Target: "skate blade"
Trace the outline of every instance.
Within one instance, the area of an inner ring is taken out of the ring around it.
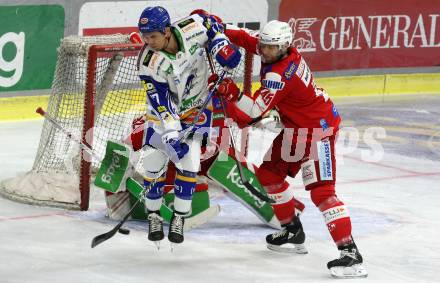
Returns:
[[[160,245],[161,241],[160,240],[158,241],[152,241],[155,245],[156,248],[159,252],[160,248]]]
[[[175,247],[176,247],[181,243],[178,243],[170,242],[170,252],[173,253],[175,249]]]
[[[295,244],[287,243],[289,244],[284,244],[279,246],[277,245],[267,244],[267,248],[274,251],[284,253],[290,253],[303,254],[307,254],[308,252],[304,244]]]
[[[343,267],[341,266],[337,267],[333,267],[330,269],[330,273],[332,277],[337,278],[364,278],[368,276],[368,272],[361,264],[357,264],[349,267]]]

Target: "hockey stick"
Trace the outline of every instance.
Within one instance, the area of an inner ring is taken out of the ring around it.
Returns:
[[[97,236],[92,239],[91,247],[93,248],[105,241],[113,237],[118,231],[123,234],[128,234],[130,230],[122,228],[122,226],[126,221],[129,217],[135,208],[141,201],[143,198],[140,196],[127,213],[123,218],[114,228],[107,232]],[[221,76],[221,79],[219,78],[213,88],[209,93],[203,104],[202,104],[193,121],[186,130],[186,131],[179,140],[185,140],[189,135],[192,131],[208,104],[216,90],[219,83],[226,73],[224,71]],[[157,179],[154,179],[149,185],[148,187],[143,189],[143,190],[140,194],[145,195],[155,183]],[[201,220],[198,221],[201,222]]]
[[[57,128],[63,132],[64,133],[65,133],[68,138],[73,140],[78,143],[81,148],[82,149],[86,150],[90,155],[96,157],[96,155],[94,154],[92,149],[75,135],[70,132],[66,129],[57,121],[52,117],[45,111],[41,108],[43,107],[39,107],[36,109],[36,113],[40,114],[42,116],[50,122]]]
[[[118,232],[122,233],[123,234],[129,234],[129,230],[127,229],[122,228],[122,226],[131,215],[131,214],[137,205],[141,202],[142,198],[139,198],[134,204],[123,218],[114,228],[107,232],[94,237],[91,244],[91,248],[93,248],[105,241],[111,238]],[[155,183],[154,179],[150,184],[148,188],[149,189]],[[147,188],[144,189],[147,190]]]
[[[183,135],[179,139],[179,140],[183,140],[187,138],[188,136],[192,131],[198,121],[203,113],[209,102],[212,98],[217,89],[219,84],[223,79],[226,74],[226,70],[225,72],[224,70],[217,80],[213,87],[208,94],[208,96],[200,107],[200,109],[195,117],[193,121],[185,131]]]
[[[36,108],[36,113],[40,114],[42,116],[50,122],[58,129],[65,133],[68,138],[73,140],[79,144],[79,146],[89,154],[97,159],[99,159],[90,147],[84,143],[76,136],[67,130],[45,111],[40,107]],[[122,223],[115,231],[114,233],[119,232],[123,234],[129,234],[129,230],[122,228]],[[131,214],[131,212],[135,206],[133,206],[130,211]],[[100,243],[99,241],[95,246]]]
[[[234,159],[238,169],[240,178],[242,183],[249,191],[250,192],[261,200],[265,201],[272,204],[276,201],[263,194],[252,185],[249,181],[244,174],[243,170],[243,166],[239,160],[241,158],[232,158]],[[231,127],[228,125],[229,132],[231,137],[231,145],[236,157],[238,157],[236,143],[234,135],[233,135]],[[228,118],[226,113],[225,104],[223,98],[219,95],[221,102],[223,111],[225,116],[225,120],[229,119]],[[244,155],[243,158],[245,158]]]
[[[251,193],[257,197],[261,200],[270,203],[274,203],[276,201],[263,194],[251,184],[244,174],[242,165],[238,158],[232,158],[235,160],[239,173],[240,178],[242,183],[249,191]],[[226,128],[228,128],[231,139],[231,145],[236,157],[238,157],[236,143],[235,138],[232,132],[230,125]],[[209,64],[212,74],[215,74],[214,64],[213,64],[211,55],[209,54],[208,50],[205,49],[208,58]],[[226,122],[228,119],[225,104],[223,98],[220,94],[218,99],[220,99]],[[223,76],[224,74],[226,72],[223,72]],[[219,79],[217,83],[221,80]]]
[[[111,238],[118,232],[125,234],[129,234],[130,230],[122,228],[122,226],[126,221],[131,214],[135,207],[140,203],[142,198],[139,198],[120,222],[111,230],[107,232],[94,237],[91,244],[91,248],[93,248],[105,241]],[[210,219],[219,213],[221,207],[217,205],[208,209],[188,219],[188,220],[185,226],[185,230],[191,229],[195,227],[199,226],[205,223]]]
[[[133,211],[137,205],[141,202],[142,198],[139,198],[132,206],[128,212],[118,224],[114,228],[107,232],[99,235],[93,238],[91,246],[93,248],[105,241],[111,238],[118,232],[125,234],[129,234],[129,230],[122,228],[122,226],[130,216]],[[45,118],[50,122],[57,128],[67,135],[67,137],[75,141],[79,144],[81,148],[87,151],[92,156],[96,157],[93,151],[89,146],[84,143],[76,136],[63,127],[63,126],[40,107],[36,108],[36,112]],[[180,140],[184,140],[188,137],[192,130],[195,126],[212,97],[215,92],[218,85],[221,80],[224,77],[225,71],[217,81],[213,89],[209,93],[208,95],[194,119],[180,139]],[[147,188],[143,190],[142,194],[145,194],[154,184],[156,179],[154,179]]]

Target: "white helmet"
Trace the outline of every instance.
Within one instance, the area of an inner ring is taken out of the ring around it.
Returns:
[[[259,34],[259,43],[263,44],[272,45],[279,45],[280,49],[286,45],[291,46],[293,39],[292,32],[291,28],[288,23],[276,20],[272,20],[265,25],[261,30]]]

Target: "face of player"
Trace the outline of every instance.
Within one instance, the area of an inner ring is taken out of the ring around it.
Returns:
[[[159,51],[163,49],[167,46],[169,39],[169,38],[165,32],[165,34],[161,32],[155,31],[154,32],[144,33],[142,34],[142,38],[145,43],[149,46],[156,51]]]
[[[277,45],[272,45],[264,44],[260,43],[258,46],[261,59],[263,63],[270,64],[274,63],[282,58],[284,54],[284,50],[280,50],[279,46]]]

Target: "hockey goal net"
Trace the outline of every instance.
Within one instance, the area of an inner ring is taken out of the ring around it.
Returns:
[[[92,159],[80,148],[79,144],[46,120],[43,125],[38,149],[32,169],[24,174],[2,182],[0,190],[1,194],[11,199],[33,204],[87,210],[89,206],[90,183],[94,172],[100,165],[99,161],[104,157],[107,140],[121,140],[130,132],[133,119],[146,113],[146,95],[139,81],[136,66],[138,53],[142,46],[138,44],[131,44],[127,35],[116,34],[101,36],[70,36],[63,39],[58,50],[58,59],[48,106],[46,112],[63,127],[93,149],[94,155]],[[252,55],[245,54],[240,64],[231,75],[237,80],[243,82],[241,87],[250,92],[252,76]],[[239,140],[241,135],[237,127],[233,133]],[[215,65],[216,71],[220,73],[220,66]]]

